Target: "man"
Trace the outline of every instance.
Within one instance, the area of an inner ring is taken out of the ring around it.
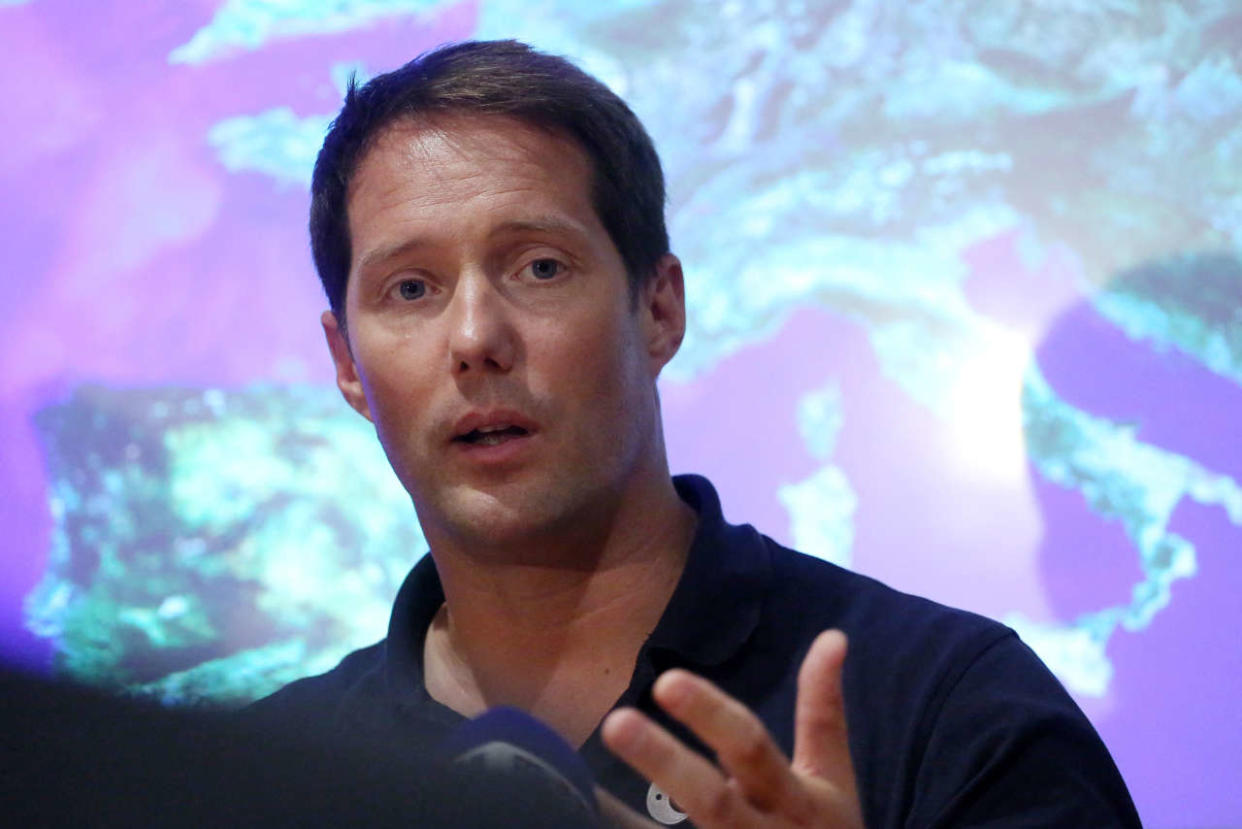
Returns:
[[[1124,785],[1090,725],[1035,657],[1005,627],[912,597],[781,547],[749,527],[725,525],[712,486],[699,477],[669,478],[655,380],[678,349],[686,326],[682,273],[663,226],[663,177],[651,141],[623,101],[571,65],[510,41],[444,47],[350,92],[317,160],[310,228],[315,259],[331,308],[321,318],[344,398],[373,425],[395,472],[410,494],[431,550],[399,591],[386,641],[348,656],[333,672],[288,686],[258,706],[307,725],[382,738],[406,751],[429,750],[462,719],[504,703],[532,713],[577,747],[601,786],[634,810],[669,825],[687,817],[698,826],[1138,825]]]

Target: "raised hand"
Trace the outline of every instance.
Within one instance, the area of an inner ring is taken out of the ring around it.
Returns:
[[[674,799],[698,827],[831,827],[835,829],[854,829],[864,826],[849,752],[840,673],[847,649],[846,636],[833,629],[817,636],[799,670],[795,722],[795,746],[792,764],[781,752],[758,717],[740,703],[703,678],[678,668],[663,673],[652,688],[655,701],[671,716],[683,723],[717,753],[719,769],[635,709],[617,709],[604,720],[602,738],[611,750]]]

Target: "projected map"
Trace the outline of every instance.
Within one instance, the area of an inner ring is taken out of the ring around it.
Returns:
[[[1242,691],[1242,651],[1235,639],[1242,571],[1242,12],[1219,2],[714,2],[679,0],[579,3],[237,0],[186,8],[34,1],[0,5],[8,47],[0,83],[20,136],[0,157],[9,266],[11,347],[0,362],[9,548],[3,585],[5,653],[68,676],[177,703],[249,701],[383,636],[393,592],[425,546],[412,510],[367,425],[338,398],[317,320],[323,304],[304,233],[309,170],[350,75],[364,79],[450,39],[515,37],[574,60],[625,97],[652,132],[670,180],[670,236],[686,267],[690,334],[660,382],[672,466],[715,481],[729,519],[908,591],[1005,620],[1041,655],[1101,729],[1151,826],[1216,825],[1242,821],[1242,802],[1225,780],[1242,739],[1237,718],[1222,717]]]

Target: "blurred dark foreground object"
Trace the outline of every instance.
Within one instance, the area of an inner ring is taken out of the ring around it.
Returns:
[[[448,766],[427,759],[399,756],[364,743],[346,743],[245,721],[231,713],[209,710],[166,709],[0,669],[0,824],[11,826],[269,826],[534,827],[583,826],[581,810],[524,779],[480,774],[477,769]]]

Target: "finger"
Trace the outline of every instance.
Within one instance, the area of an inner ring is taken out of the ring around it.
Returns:
[[[601,728],[601,737],[608,747],[644,777],[657,785],[685,811],[696,824],[706,826],[724,826],[737,825],[752,812],[737,790],[730,786],[721,771],[699,754],[684,745],[665,730],[634,709],[616,709],[606,717]]]
[[[798,692],[795,715],[795,749],[793,767],[852,790],[854,785],[854,774],[849,752],[848,736],[841,677],[847,646],[846,636],[840,630],[830,630],[820,634],[813,643],[799,671]]]
[[[686,671],[674,669],[664,673],[653,686],[653,698],[671,715],[686,725],[706,744],[714,750],[720,763],[749,802],[762,811],[770,810],[779,803],[789,807],[800,791],[786,758],[772,739],[765,725],[747,707],[704,679]]]
[[[603,824],[610,829],[660,829],[659,825],[637,813],[616,797],[606,790],[597,786],[595,790],[596,798]]]

